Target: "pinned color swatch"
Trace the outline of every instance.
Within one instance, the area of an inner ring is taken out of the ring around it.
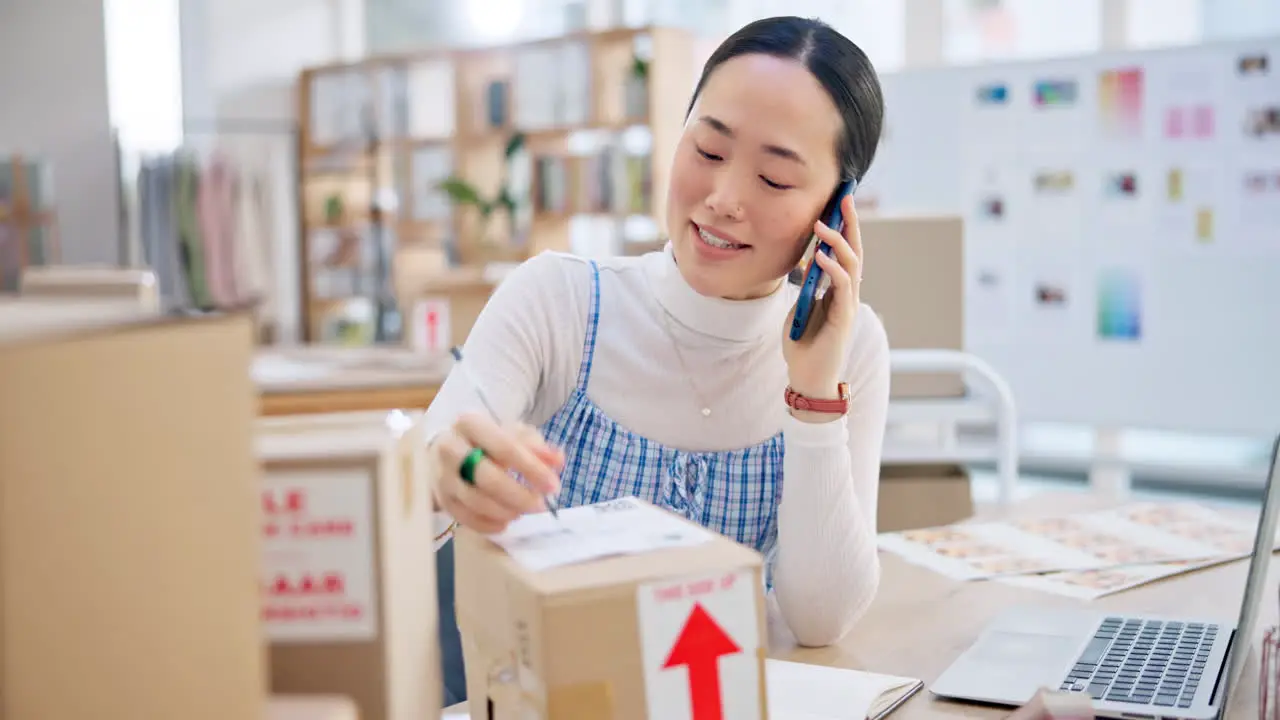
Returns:
[[[976,99],[979,104],[1006,104],[1009,98],[1008,89],[1006,85],[997,83],[980,86],[976,93]]]
[[[1214,135],[1214,111],[1212,106],[1202,104],[1193,106],[1174,106],[1166,109],[1164,128],[1166,137],[1173,139],[1208,139]]]
[[[1069,80],[1043,80],[1035,83],[1034,90],[1034,97],[1035,105],[1039,107],[1073,105],[1077,100],[1077,85],[1075,81]]]
[[[1110,340],[1135,340],[1140,338],[1142,310],[1140,281],[1135,272],[1127,269],[1113,268],[1105,270],[1100,274],[1098,282],[1097,313],[1097,333],[1100,338]]]
[[[1112,137],[1132,138],[1140,135],[1142,126],[1143,72],[1141,68],[1123,68],[1103,72],[1100,77],[1098,93],[1098,100],[1101,128],[1103,133]]]

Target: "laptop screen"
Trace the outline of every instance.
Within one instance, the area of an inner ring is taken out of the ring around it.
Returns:
[[[1277,517],[1280,513],[1280,480],[1276,480],[1280,472],[1280,436],[1273,446],[1269,471],[1265,482],[1263,499],[1253,553],[1248,573],[1236,636],[1232,644],[1225,682],[1221,686],[1231,693],[1234,689],[1252,646],[1259,614],[1259,609],[1275,544]],[[1225,708],[1230,697],[1222,697],[1220,707]]]

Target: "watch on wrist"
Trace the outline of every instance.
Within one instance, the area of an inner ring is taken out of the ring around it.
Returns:
[[[836,398],[812,398],[795,391],[790,385],[786,389],[784,398],[788,407],[798,411],[811,412],[842,415],[848,413],[850,391],[847,382],[839,382],[837,386]]]

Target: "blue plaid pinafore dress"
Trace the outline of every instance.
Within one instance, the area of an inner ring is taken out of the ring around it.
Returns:
[[[562,448],[567,459],[561,477],[560,508],[595,503],[633,495],[686,518],[772,558],[777,534],[777,509],[781,495],[784,446],[781,432],[758,444],[741,449],[711,452],[696,452],[673,449],[627,430],[602,411],[587,395],[600,316],[600,269],[591,261],[592,279],[586,335],[577,381],[565,404],[540,428],[549,444]],[[440,622],[446,703],[465,701],[465,677],[453,611],[452,540],[437,553],[441,608]]]

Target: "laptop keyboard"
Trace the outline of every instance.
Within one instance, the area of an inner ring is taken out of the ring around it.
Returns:
[[[1189,708],[1202,679],[1209,654],[1220,627],[1214,624],[1152,621],[1148,620],[1110,617],[1105,619],[1060,688],[1065,691],[1086,692],[1094,699],[1163,707]]]

